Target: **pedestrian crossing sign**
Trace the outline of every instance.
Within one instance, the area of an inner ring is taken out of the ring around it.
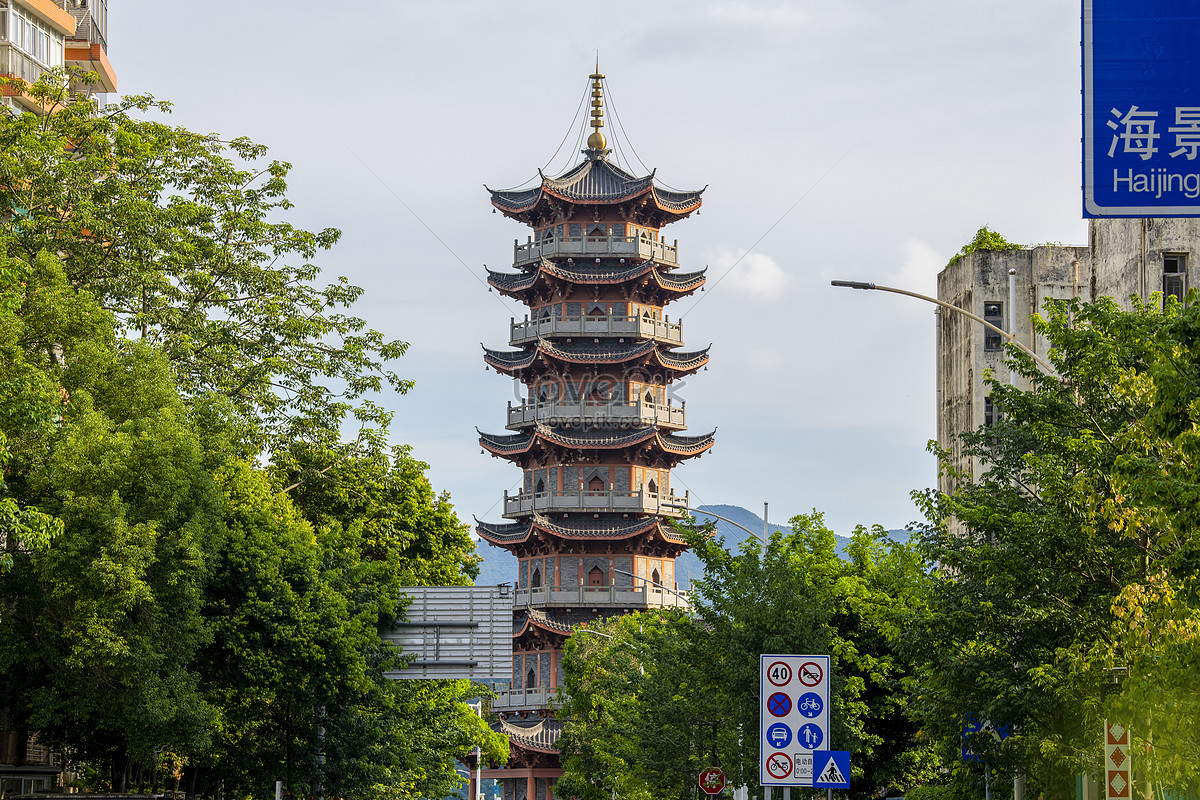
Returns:
[[[833,788],[848,789],[850,785],[850,753],[846,751],[813,751],[813,780],[812,787],[817,788]]]

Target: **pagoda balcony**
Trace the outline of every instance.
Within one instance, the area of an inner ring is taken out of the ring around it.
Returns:
[[[601,317],[565,316],[551,316],[540,319],[510,320],[510,344],[514,347],[533,342],[542,337],[625,337],[633,339],[652,339],[674,346],[681,346],[683,342],[681,322],[673,322],[634,316],[616,315]]]
[[[589,425],[612,424],[632,426],[651,425],[678,430],[686,428],[686,405],[660,404],[643,400],[625,401],[582,400],[561,402],[557,401],[532,402],[524,401],[518,406],[508,403],[506,427],[511,430],[518,430],[539,423],[560,427]]]
[[[544,258],[587,258],[616,257],[640,260],[652,260],[668,266],[679,266],[678,243],[670,244],[637,236],[604,235],[606,236],[550,237],[537,241],[530,239],[524,244],[514,241],[514,266],[521,267],[538,262]]]
[[[643,490],[634,491],[622,490],[564,491],[525,493],[510,496],[506,490],[504,494],[504,518],[520,518],[536,513],[565,513],[576,512],[599,513],[626,513],[649,514],[680,518],[687,511],[688,494],[681,497],[666,493],[654,493]]]
[[[617,608],[690,608],[688,593],[647,585],[638,586],[620,585],[597,586],[582,585],[578,586],[543,586],[514,589],[514,607]]]
[[[536,687],[527,689],[513,689],[496,691],[496,697],[490,702],[491,710],[498,712],[509,712],[530,711],[548,708],[557,696],[558,690],[544,687]]]

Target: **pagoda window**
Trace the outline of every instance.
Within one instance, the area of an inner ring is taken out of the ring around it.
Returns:
[[[605,488],[605,483],[603,479],[598,476],[595,476],[590,479],[588,483],[588,492],[604,492]]]
[[[538,479],[535,486],[535,494],[541,495],[545,493],[545,483],[544,479]]]
[[[542,574],[540,568],[535,568],[531,576],[530,587],[535,588],[542,586]]]
[[[598,380],[593,383],[589,393],[589,398],[597,400],[607,400],[611,398],[611,383],[607,380]]]
[[[647,390],[644,396],[644,401],[648,404],[654,404],[654,398],[653,394],[651,390]]]
[[[647,487],[650,494],[657,495],[658,493],[658,487],[657,483],[653,478],[648,482]]]
[[[552,315],[551,308],[547,306],[540,309],[540,317],[543,321],[550,320]]]
[[[651,577],[652,584],[659,585],[662,583],[660,574],[657,568],[652,571]]]
[[[604,571],[597,566],[591,569],[588,574],[588,586],[599,587],[605,585],[605,580]]]
[[[536,392],[536,401],[539,403],[549,402],[551,398],[551,388],[547,385],[542,385],[537,387]]]
[[[607,308],[605,304],[597,303],[589,304],[587,314],[589,318],[603,317],[607,315]]]
[[[607,236],[607,230],[605,225],[599,223],[590,225],[588,232],[588,236],[592,237],[601,236]]]
[[[537,684],[536,673],[534,669],[530,668],[527,673],[526,680],[526,690],[536,688]]]

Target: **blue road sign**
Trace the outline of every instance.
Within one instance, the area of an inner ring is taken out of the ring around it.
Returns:
[[[1082,0],[1083,84],[1083,217],[1200,217],[1200,48],[1200,5],[1193,0]]]
[[[785,723],[775,723],[770,726],[767,731],[767,738],[772,747],[777,750],[785,748],[791,743],[792,737],[792,731]]]
[[[786,693],[778,692],[773,694],[768,698],[767,705],[768,710],[773,716],[782,717],[790,713],[792,706],[792,701]]]
[[[846,751],[814,751],[813,756],[813,781],[811,785],[815,788],[846,789],[850,788],[850,753]]]
[[[812,719],[818,717],[825,706],[822,699],[817,693],[809,692],[802,695],[797,699],[796,704],[797,709],[805,718]]]
[[[810,722],[800,727],[796,733],[797,744],[806,749],[811,750],[815,750],[820,747],[824,737],[822,729],[814,723]]]

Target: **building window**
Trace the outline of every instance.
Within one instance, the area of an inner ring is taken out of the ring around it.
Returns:
[[[594,587],[605,586],[605,581],[604,572],[598,567],[593,567],[588,574],[588,585]]]
[[[1162,288],[1164,305],[1168,297],[1173,296],[1177,298],[1179,302],[1183,302],[1187,289],[1187,253],[1163,253],[1163,284]]]
[[[1003,330],[1003,303],[997,302],[985,302],[983,318],[987,323]],[[996,331],[986,327],[984,335],[984,351],[996,351],[1002,349],[1004,337]]]
[[[999,412],[996,408],[994,404],[991,396],[985,396],[984,401],[984,421],[983,423],[985,427],[992,427],[997,424],[1000,418]]]

